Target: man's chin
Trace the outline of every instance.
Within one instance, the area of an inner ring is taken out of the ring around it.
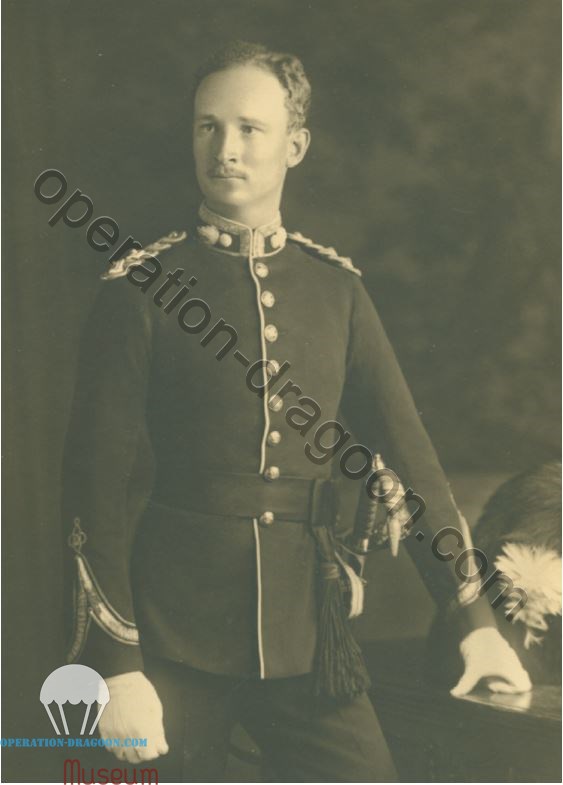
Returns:
[[[241,178],[213,178],[207,182],[207,190],[211,197],[212,193],[215,199],[221,198],[225,201],[239,200],[244,198],[248,199],[247,188],[247,181]]]
[[[208,188],[204,191],[204,195],[206,202],[209,206],[215,205],[219,207],[243,208],[251,201],[245,188],[240,186],[236,187],[231,187],[216,187]],[[238,181],[243,183],[245,181]]]

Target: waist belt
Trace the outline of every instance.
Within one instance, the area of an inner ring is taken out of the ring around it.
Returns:
[[[338,501],[338,487],[336,481],[329,479],[311,479],[299,477],[282,477],[269,482],[259,474],[210,472],[190,475],[185,484],[159,482],[153,493],[153,500],[164,505],[200,513],[228,517],[257,518],[266,523],[272,523],[274,518],[291,521],[308,522],[314,525],[333,523]]]
[[[168,507],[177,507],[190,511],[231,518],[258,519],[263,527],[274,523],[276,517],[282,520],[308,523],[315,541],[319,564],[320,589],[319,596],[319,620],[317,628],[317,650],[315,654],[313,691],[318,696],[349,700],[365,691],[369,685],[369,678],[362,659],[361,652],[348,627],[348,617],[359,614],[363,601],[363,582],[338,554],[333,528],[337,509],[337,482],[330,479],[310,479],[299,477],[282,477],[268,482],[261,474],[204,473],[192,474],[186,471],[186,481],[182,486],[167,480],[166,474],[159,476],[151,499]]]

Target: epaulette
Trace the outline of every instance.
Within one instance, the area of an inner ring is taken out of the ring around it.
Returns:
[[[322,246],[305,237],[299,232],[292,232],[287,235],[288,240],[301,246],[305,251],[322,260],[339,266],[361,277],[361,271],[353,265],[351,258],[340,256],[334,248]]]
[[[138,264],[143,260],[156,255],[162,251],[167,250],[173,245],[184,241],[189,234],[185,231],[174,231],[142,249],[132,249],[126,255],[112,263],[110,269],[100,276],[102,280],[109,280],[127,275],[128,267]]]

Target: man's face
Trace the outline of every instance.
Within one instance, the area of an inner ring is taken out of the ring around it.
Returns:
[[[299,162],[295,157],[294,135],[288,131],[288,113],[285,103],[285,91],[273,74],[254,66],[238,66],[208,75],[199,86],[195,96],[194,117],[194,155],[199,185],[209,207],[232,219],[247,222],[248,215],[273,214],[278,210],[287,167]]]

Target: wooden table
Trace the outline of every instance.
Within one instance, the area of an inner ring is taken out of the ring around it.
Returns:
[[[402,641],[386,641],[362,645],[373,680],[371,696],[395,760],[401,781],[412,782],[561,782],[561,691],[559,686],[536,686],[532,692],[524,695],[496,695],[483,688],[462,699],[453,698],[446,689],[430,684],[424,676],[424,641],[407,639]]]

